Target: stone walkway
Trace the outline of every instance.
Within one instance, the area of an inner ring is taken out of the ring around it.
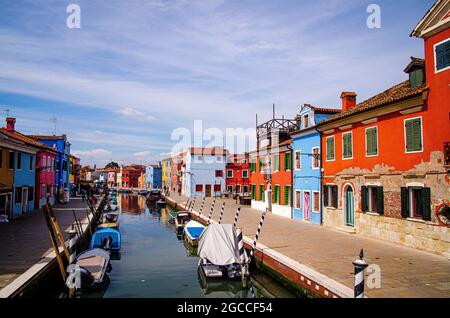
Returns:
[[[51,243],[43,213],[39,210],[33,213],[7,223],[0,223],[0,290],[6,286],[36,263],[51,249]],[[78,219],[84,219],[86,215],[87,204],[78,198],[72,198],[69,204],[58,204],[54,206],[54,212],[62,231],[71,225],[74,220],[72,209],[73,207]]]
[[[260,237],[260,242],[268,247],[348,287],[353,289],[353,268],[352,261],[356,259],[361,248],[364,248],[365,259],[368,264],[378,264],[381,269],[381,289],[368,289],[366,284],[366,297],[450,297],[450,261],[445,257],[386,242],[366,238],[353,234],[348,234],[300,221],[292,220],[279,216],[267,214]],[[256,232],[261,212],[242,205],[238,226],[243,229],[244,235],[253,238]],[[226,208],[222,223],[232,223],[238,206],[233,199],[217,199],[212,219],[218,221],[222,201],[226,201]],[[203,210],[203,215],[208,215],[212,199],[208,197]],[[174,193],[170,197],[178,202],[186,202],[187,198]],[[197,199],[194,209],[199,212],[201,200]]]

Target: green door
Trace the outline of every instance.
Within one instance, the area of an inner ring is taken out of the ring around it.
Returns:
[[[349,185],[346,189],[346,225],[349,226],[354,226],[354,195],[353,190]]]

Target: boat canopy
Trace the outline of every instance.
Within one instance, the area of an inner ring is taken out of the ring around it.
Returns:
[[[198,256],[203,259],[206,259],[214,265],[223,266],[237,263],[241,263],[238,244],[237,230],[230,224],[209,224],[200,237],[198,248]],[[248,262],[248,257],[245,251],[244,253],[245,262]]]

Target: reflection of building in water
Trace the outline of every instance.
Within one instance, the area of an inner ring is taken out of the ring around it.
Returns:
[[[127,213],[131,213],[136,214],[143,213],[145,210],[145,199],[143,196],[133,195],[125,195],[121,196],[120,204],[122,212]]]

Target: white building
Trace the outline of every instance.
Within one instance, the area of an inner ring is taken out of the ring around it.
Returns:
[[[221,195],[225,192],[226,184],[225,174],[228,152],[228,151],[222,148],[196,148],[192,147],[187,149],[184,160],[184,164],[182,168],[182,193],[188,197],[199,196],[217,196]]]

